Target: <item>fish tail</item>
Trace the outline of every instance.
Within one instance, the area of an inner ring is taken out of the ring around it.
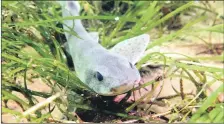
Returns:
[[[77,1],[58,1],[62,7],[63,9],[64,15],[62,15],[66,17],[67,16],[79,16],[79,13],[81,9],[79,8],[81,8],[79,2]],[[66,9],[67,12],[65,12]]]
[[[80,19],[73,19],[75,20],[70,19],[68,20],[64,20],[63,26],[65,30],[70,31],[74,31],[74,33],[78,35],[78,37],[82,38],[83,39],[90,38],[89,34],[88,33],[85,29],[83,25],[82,24]],[[60,4],[62,8],[62,16],[65,17],[75,16],[79,16],[79,13],[81,9],[80,5],[78,1],[58,1]],[[72,37],[74,36],[70,34],[72,33],[69,33],[65,32],[65,33],[67,40],[71,37]]]

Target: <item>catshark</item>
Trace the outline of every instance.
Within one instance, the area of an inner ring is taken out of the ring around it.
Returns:
[[[79,36],[75,36],[66,32],[65,33],[67,41],[66,45],[66,49],[71,56],[74,63],[77,77],[92,90],[101,95],[108,96],[113,96],[125,93],[126,92],[133,88],[135,84],[139,83],[141,79],[139,72],[135,65],[143,55],[150,40],[149,34],[143,34],[120,42],[110,49],[105,48],[99,44],[99,36],[98,32],[87,32],[79,18],[74,20],[64,20],[63,25],[63,29],[73,31]],[[62,17],[73,16],[79,16],[80,8],[80,4],[76,1],[61,1],[59,2],[62,7]]]

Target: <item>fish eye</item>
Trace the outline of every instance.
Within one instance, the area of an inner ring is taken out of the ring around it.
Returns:
[[[132,63],[129,62],[130,67],[133,69],[133,67]]]
[[[103,79],[102,73],[101,75],[99,72],[96,72],[95,77],[99,80],[97,81],[102,81]]]

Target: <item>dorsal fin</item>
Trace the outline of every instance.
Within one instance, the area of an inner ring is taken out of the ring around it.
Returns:
[[[120,42],[114,46],[114,47],[110,49],[110,51],[116,53],[125,57],[133,64],[135,64],[143,55],[144,51],[145,51],[148,44],[150,40],[150,38],[148,34],[144,34],[137,36]]]

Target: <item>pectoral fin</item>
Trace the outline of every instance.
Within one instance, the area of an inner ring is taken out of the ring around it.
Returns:
[[[147,34],[144,34],[137,36],[120,42],[113,47],[110,51],[116,53],[125,57],[133,64],[134,64],[139,61],[139,60],[143,55],[144,51],[145,51],[148,44],[150,40],[150,36]]]

